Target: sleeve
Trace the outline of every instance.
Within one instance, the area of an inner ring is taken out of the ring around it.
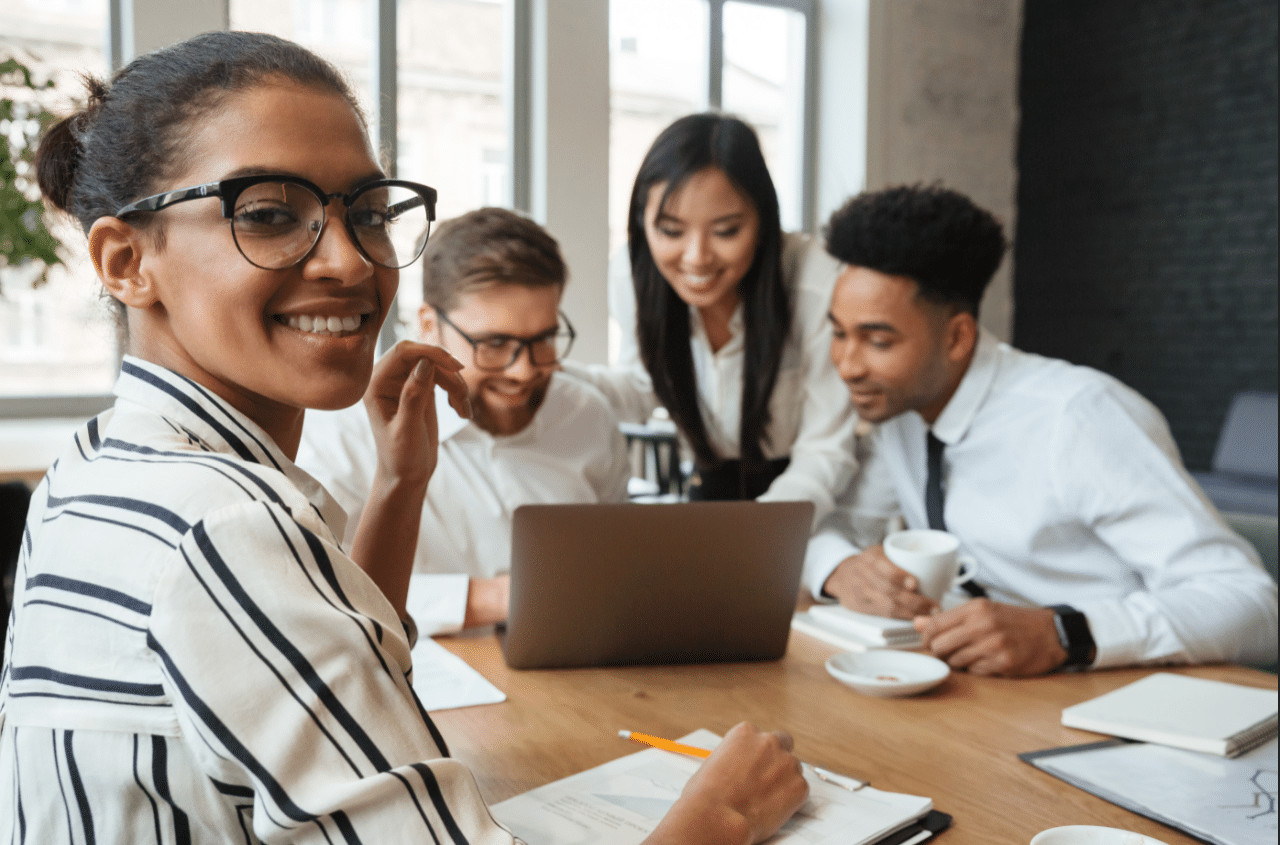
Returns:
[[[231,791],[252,790],[254,832],[267,843],[418,842],[509,844],[516,840],[492,818],[467,767],[442,755],[445,744],[411,690],[409,648],[395,614],[376,587],[333,543],[293,520],[283,505],[253,502],[214,511],[188,531],[156,588],[148,640],[161,669],[186,743],[209,779]]]
[[[889,531],[897,529],[902,522],[895,488],[886,464],[875,446],[875,430],[869,425],[861,425],[855,433],[855,455],[858,468],[852,481],[836,500],[836,507],[817,527],[807,546],[802,579],[805,586],[816,600],[825,601],[830,600],[822,591],[823,586],[837,566],[847,558],[881,542]]]
[[[815,503],[815,527],[835,506],[835,499],[847,486],[855,470],[853,434],[857,419],[845,385],[830,360],[830,326],[826,316],[838,264],[815,244],[809,244],[801,267],[795,319],[802,346],[802,379],[799,429],[792,445],[789,465],[762,496],[761,500],[809,500]]]
[[[1061,415],[1055,436],[1053,482],[1063,500],[1138,577],[1142,586],[1118,597],[1079,601],[1073,604],[1086,615],[1097,649],[1094,667],[1157,662],[1226,662],[1274,663],[1277,655],[1277,586],[1261,567],[1255,550],[1229,529],[1183,467],[1171,435],[1160,413],[1134,392],[1103,388],[1081,392]]]
[[[640,359],[635,332],[636,321],[634,292],[631,282],[629,258],[626,249],[619,249],[611,256],[608,268],[608,304],[611,322],[616,326],[619,339],[618,359],[611,366],[591,365],[569,360],[563,362],[564,370],[593,386],[602,393],[620,420],[627,422],[644,423],[658,406],[650,378]]]
[[[462,630],[465,619],[471,577],[464,573],[415,573],[411,575],[406,610],[416,623],[420,637],[456,633]]]
[[[631,470],[626,441],[616,419],[611,413],[606,413],[608,426],[607,447],[600,451],[590,480],[599,503],[624,503],[628,501],[628,482],[631,474]]]

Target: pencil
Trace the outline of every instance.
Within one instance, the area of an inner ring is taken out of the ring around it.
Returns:
[[[620,737],[668,751],[701,758],[710,757],[711,751],[658,737],[624,730],[618,732]]]

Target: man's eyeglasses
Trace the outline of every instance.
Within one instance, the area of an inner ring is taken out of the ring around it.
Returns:
[[[533,337],[523,338],[502,334],[494,334],[476,338],[469,335],[450,320],[442,310],[435,309],[440,320],[451,328],[470,344],[473,350],[473,362],[478,369],[493,372],[503,371],[515,364],[523,350],[528,349],[531,362],[536,366],[550,366],[556,364],[567,355],[577,335],[564,312],[558,312],[560,325]]]
[[[285,269],[302,262],[316,245],[325,224],[327,206],[332,199],[340,199],[346,209],[343,222],[358,249],[371,263],[394,270],[411,264],[422,253],[434,214],[437,193],[434,188],[408,181],[381,179],[366,183],[350,193],[327,193],[310,181],[295,176],[268,174],[238,177],[149,196],[120,208],[114,216],[120,217],[137,212],[155,212],[181,202],[209,197],[221,197],[222,214],[230,221],[234,241],[242,254],[252,265],[269,270]]]

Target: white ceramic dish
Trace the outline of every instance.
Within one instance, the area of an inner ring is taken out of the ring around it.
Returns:
[[[1167,845],[1161,841],[1141,834],[1117,829],[1094,826],[1075,825],[1055,828],[1043,831],[1035,836],[1031,841],[1031,845]]]
[[[950,671],[946,663],[928,655],[901,651],[872,649],[865,652],[845,652],[834,656],[826,662],[826,669],[834,678],[861,693],[878,697],[897,697],[917,694],[938,685],[949,675]]]

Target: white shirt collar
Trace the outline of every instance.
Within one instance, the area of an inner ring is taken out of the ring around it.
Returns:
[[[990,391],[998,368],[997,353],[1001,342],[986,329],[979,326],[974,356],[953,395],[931,428],[935,436],[945,444],[951,445],[963,439],[968,429]]]
[[[243,460],[281,471],[314,506],[336,537],[343,537],[347,518],[345,512],[322,485],[287,457],[264,429],[208,389],[182,375],[150,362],[126,354],[113,392],[116,396],[156,412],[185,430],[187,434],[211,451],[233,455]]]

